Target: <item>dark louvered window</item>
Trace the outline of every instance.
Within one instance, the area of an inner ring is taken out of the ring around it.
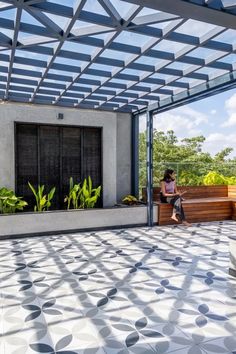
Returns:
[[[17,195],[22,196],[28,201],[31,211],[35,201],[28,186],[28,181],[36,187],[39,184],[44,184],[46,193],[55,185],[56,191],[52,207],[51,209],[61,209],[65,208],[64,199],[68,193],[69,187],[69,180],[72,176],[75,182],[80,182],[86,177],[91,176],[94,187],[102,184],[101,138],[101,128],[72,127],[45,125],[26,124],[16,123],[16,189]],[[100,199],[99,206],[103,205]]]

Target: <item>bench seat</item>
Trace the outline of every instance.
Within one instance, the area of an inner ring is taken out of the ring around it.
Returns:
[[[182,202],[186,218],[187,221],[193,223],[197,222],[212,221],[218,221],[232,219],[232,200],[227,197],[216,197],[214,198],[203,198],[189,199]],[[172,211],[173,207],[170,204],[158,202],[158,224],[161,225],[176,224],[176,222],[171,219]],[[235,203],[236,206],[236,200]]]
[[[236,220],[236,186],[228,186],[224,185],[220,186],[178,186],[178,191],[184,190],[188,192],[184,196],[183,206],[187,222],[188,221],[194,223],[194,222],[215,221],[229,220],[231,219]],[[160,194],[160,187],[154,187],[153,192],[153,200],[158,206],[158,224],[163,225],[176,224],[176,222],[171,219],[172,210],[172,206],[166,203],[161,203],[159,198]],[[146,200],[146,188],[143,188],[142,193],[144,202]]]

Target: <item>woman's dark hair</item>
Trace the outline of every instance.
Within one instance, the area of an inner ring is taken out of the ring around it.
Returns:
[[[164,173],[164,177],[163,177],[162,181],[169,182],[175,180],[173,177],[170,176],[174,173],[174,170],[172,169],[166,169]]]

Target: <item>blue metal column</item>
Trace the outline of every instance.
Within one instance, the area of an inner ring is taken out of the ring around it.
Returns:
[[[132,115],[131,120],[132,118],[132,134],[131,138],[132,148],[131,146],[132,151],[131,180],[131,193],[139,199],[139,114],[135,115]]]
[[[147,131],[146,129],[147,137],[146,141],[147,149],[147,223],[149,227],[153,226],[153,114],[151,111],[147,111]]]

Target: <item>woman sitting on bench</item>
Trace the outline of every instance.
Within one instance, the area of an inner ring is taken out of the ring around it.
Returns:
[[[173,212],[171,217],[175,222],[181,221],[183,225],[187,226],[191,226],[191,224],[186,221],[184,211],[182,205],[182,197],[181,197],[185,192],[181,193],[177,191],[177,189],[175,181],[175,174],[174,170],[170,169],[167,169],[164,174],[164,176],[162,180],[161,181],[161,187],[160,198],[161,202],[167,203],[173,205]]]

